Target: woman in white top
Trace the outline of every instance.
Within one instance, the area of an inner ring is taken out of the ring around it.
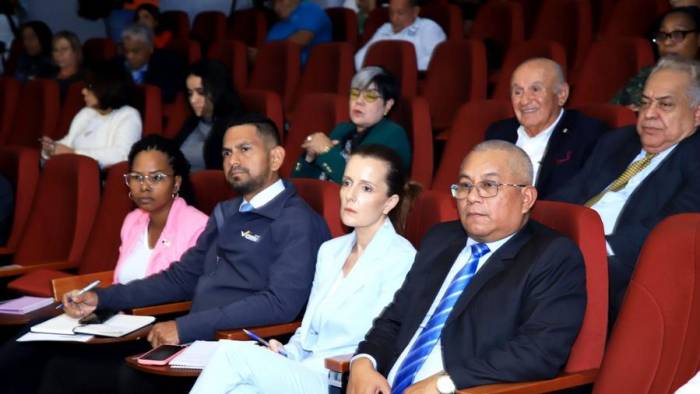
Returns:
[[[392,149],[378,145],[361,145],[352,153],[345,168],[340,194],[341,204],[341,218],[344,224],[355,229],[352,233],[325,242],[319,249],[316,270],[309,301],[300,327],[285,346],[272,339],[270,349],[257,346],[249,342],[224,341],[200,376],[191,393],[328,393],[328,372],[324,366],[324,359],[330,356],[353,352],[370,327],[373,320],[392,299],[413,262],[415,249],[408,241],[396,232],[389,216],[395,219],[400,228],[404,218],[399,218],[419,188],[406,182],[407,178],[401,159]]]
[[[91,157],[97,161],[102,168],[126,160],[132,144],[140,139],[142,131],[142,123],[138,111],[127,104],[131,84],[130,79],[121,65],[114,63],[98,63],[87,72],[85,79],[85,87],[82,91],[86,106],[76,114],[72,122],[67,135],[58,141],[54,141],[48,137],[42,137],[42,155],[46,160],[56,155],[73,153]]]

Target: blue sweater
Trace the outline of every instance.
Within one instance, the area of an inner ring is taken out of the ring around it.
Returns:
[[[220,203],[225,218],[220,236],[215,217],[211,216],[206,228],[199,238],[196,245],[184,254],[179,262],[158,274],[123,285],[117,285],[98,290],[99,308],[117,310],[192,299],[191,313],[176,319],[180,342],[213,339],[217,330],[283,323],[297,318],[307,302],[314,274],[316,257],[319,246],[331,237],[325,221],[300,198],[291,184],[285,181],[285,190],[264,206],[250,212],[237,212],[243,198],[239,197]]]

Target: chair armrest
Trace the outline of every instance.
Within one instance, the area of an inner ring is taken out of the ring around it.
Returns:
[[[131,309],[130,313],[134,315],[153,316],[161,315],[184,312],[188,312],[190,310],[192,302],[190,301],[183,301],[179,302],[164,304],[135,308]]]
[[[0,266],[0,278],[5,277],[12,277],[21,275],[32,271],[38,269],[45,269],[60,270],[77,267],[77,262],[63,261],[55,262],[37,264],[29,265],[21,265],[13,264],[4,266]]]
[[[265,326],[251,327],[250,330],[255,332],[259,336],[263,338],[271,337],[293,333],[301,324],[301,321],[294,321],[294,322]],[[242,340],[249,340],[250,338],[240,329],[235,329],[233,330],[226,330],[218,331],[216,335],[217,339]]]
[[[53,279],[51,282],[54,299],[58,302],[62,302],[63,294],[75,289],[79,289],[96,280],[101,280],[99,287],[106,287],[112,284],[113,271],[104,271],[100,272]]]
[[[486,385],[459,390],[457,394],[502,394],[509,393],[516,394],[544,393],[580,386],[587,384],[593,383],[598,373],[598,369],[592,369],[574,373],[562,373],[556,377],[551,379],[525,382],[496,384]]]
[[[325,367],[331,371],[340,373],[344,373],[349,372],[350,363],[351,357],[352,359],[353,354],[346,354],[327,358],[325,360]]]

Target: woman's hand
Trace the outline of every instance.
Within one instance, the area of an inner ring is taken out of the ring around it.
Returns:
[[[339,143],[337,140],[331,140],[325,133],[319,132],[315,132],[317,133],[310,134],[305,140],[301,147],[306,150],[307,158],[307,162],[311,156],[311,162],[317,156],[321,154],[327,153],[332,147]]]
[[[270,350],[276,353],[280,353],[280,351],[284,350],[284,347],[282,343],[274,339],[270,339],[269,342],[270,346],[269,347]]]
[[[74,153],[74,150],[66,145],[57,143],[55,143],[55,147],[54,150],[53,155],[70,154]]]
[[[39,141],[41,144],[42,154],[47,157],[51,157],[54,153],[56,145],[56,144],[51,138],[44,136],[39,139]]]

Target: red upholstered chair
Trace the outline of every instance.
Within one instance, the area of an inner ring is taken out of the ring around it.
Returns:
[[[692,377],[700,367],[700,338],[697,334],[700,330],[700,260],[697,247],[700,243],[700,214],[683,214],[670,217],[658,224],[646,240],[630,282],[621,311],[611,334],[600,369],[571,374],[566,378],[507,385],[491,385],[463,391],[465,393],[522,393],[524,388],[532,392],[542,392],[563,389],[594,382],[593,394],[642,393],[659,394],[673,392]]]
[[[343,235],[347,232],[340,218],[340,186],[334,182],[315,179],[294,178],[290,180],[294,185],[299,196],[320,215],[325,219],[332,237],[337,237]]]
[[[406,237],[417,249],[423,237],[431,227],[439,223],[458,219],[456,204],[449,191],[445,190],[423,190],[414,203],[409,213],[406,226]]]
[[[186,12],[178,10],[172,10],[168,11],[161,12],[161,23],[172,30],[173,34],[173,39],[180,40],[188,39],[190,34],[190,27],[188,14]]]
[[[542,0],[507,0],[516,3],[521,6],[523,12],[524,30],[525,37],[529,38],[531,34],[535,27],[536,20],[541,6],[542,4]],[[496,2],[501,0],[489,0]]]
[[[21,85],[16,79],[8,77],[0,77],[0,136],[7,135],[11,130],[15,115],[17,103],[20,95]],[[1,138],[0,140],[0,144],[2,144]]]
[[[458,40],[463,38],[463,23],[460,9],[455,4],[433,2],[429,2],[420,7],[420,17],[430,19],[439,24],[447,36],[449,40]]]
[[[363,32],[359,45],[362,46],[369,41],[376,31],[385,23],[389,22],[389,15],[387,7],[377,7],[370,12],[365,21]]]
[[[60,110],[58,121],[55,128],[51,133],[47,132],[45,135],[56,140],[62,138],[67,135],[72,121],[75,116],[81,109],[85,107],[85,102],[81,92],[85,85],[82,81],[77,81],[70,85],[67,92]]]
[[[333,30],[333,41],[338,42],[344,42],[349,43],[353,51],[354,52],[358,44],[358,25],[357,14],[352,10],[342,7],[333,7],[325,9],[326,14],[330,18]]]
[[[15,248],[0,248],[0,254],[13,254],[12,261],[13,265],[0,267],[0,277],[16,276],[40,268],[64,269],[77,266],[86,243],[98,208],[100,192],[99,187],[99,172],[97,162],[85,156],[75,155],[60,155],[47,162],[39,181],[24,231]]]
[[[123,174],[128,172],[128,162],[120,162],[108,168],[105,182],[98,211],[84,250],[78,264],[77,274],[81,275],[104,271],[113,270],[118,258],[120,242],[120,233],[124,218],[134,207],[128,196],[128,189],[124,182]],[[10,282],[7,287],[14,291],[30,295],[46,297],[52,296],[51,280],[71,276],[65,272],[54,269],[36,269]],[[107,284],[112,282],[111,276],[107,282]]]
[[[549,40],[559,42],[565,48],[570,67],[574,69],[579,67],[592,41],[592,21],[590,0],[544,0],[540,7],[538,16],[530,39]]]
[[[161,97],[160,90],[157,86],[143,84],[139,84],[134,86],[131,102],[132,106],[140,112],[142,120],[142,135],[155,134],[161,134],[163,130],[163,121]]]
[[[226,180],[223,170],[202,170],[191,173],[190,179],[193,189],[195,201],[195,207],[206,214],[210,215],[217,203],[227,200],[236,196],[236,194]]]
[[[523,62],[528,59],[535,57],[543,57],[551,59],[559,64],[565,73],[567,69],[567,61],[566,52],[563,46],[559,43],[554,41],[538,40],[527,40],[514,45],[508,50],[502,66],[499,72],[495,76],[494,81],[496,82],[495,87],[490,97],[494,99],[500,99],[505,100],[510,99],[510,83],[512,75],[516,68]]]
[[[240,92],[239,93],[241,100],[246,111],[251,112],[255,112],[263,114],[272,120],[275,124],[280,134],[280,138],[284,143],[284,118],[282,104],[280,98],[277,94],[268,91],[260,90],[249,90],[251,89]]]
[[[258,47],[264,43],[268,29],[268,16],[264,10],[254,8],[235,11],[233,16],[229,18],[228,23],[227,38],[244,42],[248,47]]]
[[[632,77],[637,74],[640,69],[654,63],[653,53],[649,42],[641,38],[611,38],[593,44],[590,48],[581,69],[576,77],[569,103],[573,106],[593,102],[606,102]]]
[[[198,41],[187,38],[172,38],[165,47],[165,49],[173,52],[180,57],[182,64],[191,65],[200,60],[202,56],[201,50],[201,46]]]
[[[90,38],[83,43],[82,48],[84,60],[85,64],[92,64],[103,61],[109,61],[117,57],[118,51],[116,44],[109,38]]]
[[[468,101],[486,98],[487,78],[486,52],[483,43],[479,40],[450,40],[440,43],[434,50],[426,75],[421,95],[428,101],[430,108],[431,121],[434,129],[440,130],[448,128],[451,124],[455,113],[462,104]]]
[[[577,106],[574,109],[578,110],[591,117],[598,119],[607,125],[610,129],[614,129],[630,125],[636,124],[637,120],[637,114],[630,109],[624,106],[605,103],[591,103]]]
[[[599,34],[602,40],[619,37],[644,37],[650,32],[658,18],[670,8],[668,1],[654,0],[619,0],[613,5],[603,21],[601,27]]]
[[[431,187],[434,190],[448,191],[449,186],[455,181],[460,168],[461,161],[473,147],[484,140],[484,133],[489,126],[496,121],[513,116],[512,107],[508,101],[502,100],[479,100],[464,104],[458,111],[448,135],[443,154]]]
[[[226,15],[219,11],[205,11],[197,14],[194,19],[190,33],[192,38],[200,42],[203,48],[207,48],[212,42],[226,39],[226,32],[227,28],[226,23]]]
[[[286,153],[284,162],[280,170],[281,176],[285,178],[290,176],[293,170],[295,164],[302,153],[301,145],[306,137],[310,134],[316,132],[322,132],[329,133],[338,123],[349,120],[348,107],[348,103],[349,97],[323,93],[314,93],[303,96],[298,104],[296,112],[297,114],[290,125],[284,144]]]
[[[54,130],[56,126],[60,109],[60,101],[58,84],[53,80],[37,80],[26,81],[21,89],[14,118],[13,124],[6,134],[0,136],[0,144],[11,145],[18,145],[30,147],[37,147],[37,139],[46,133]]]
[[[256,89],[267,90],[278,94],[282,100],[284,108],[289,108],[294,98],[294,93],[300,78],[301,66],[301,60],[300,55],[301,47],[297,44],[287,41],[268,42],[261,46],[258,52],[248,86],[249,89]]]
[[[20,240],[30,214],[32,199],[35,193],[39,175],[39,153],[37,149],[28,148],[14,146],[16,147],[0,147],[0,173],[7,178],[13,186],[15,201],[12,228],[5,246],[8,250],[14,250]]]
[[[161,105],[163,113],[163,126],[162,135],[167,138],[174,138],[181,129],[185,122],[192,112],[191,108],[184,92],[178,92],[175,97],[172,103],[165,103],[161,102]]]
[[[328,93],[346,96],[349,94],[351,81],[354,74],[354,64],[353,60],[354,52],[352,45],[345,42],[335,42],[331,43],[321,44],[315,46],[311,49],[309,57],[297,88],[296,98],[288,114],[288,119],[293,119],[293,111],[299,99],[307,94],[314,93]]]
[[[426,188],[431,184],[433,172],[433,138],[428,103],[426,99],[422,97],[414,97],[412,98],[403,98],[398,101],[390,112],[389,117],[404,128],[408,135],[412,150],[412,157],[411,164],[410,179],[419,183]]]
[[[246,44],[240,41],[230,40],[225,40],[212,43],[209,47],[206,58],[219,61],[225,65],[229,71],[231,80],[236,90],[241,91],[245,89],[247,82],[248,64],[247,49]]]
[[[386,40],[373,43],[367,51],[364,60],[363,66],[382,66],[392,73],[399,82],[401,96],[406,97],[412,97],[416,95],[417,89],[417,61],[414,46],[409,42],[397,40]]]
[[[478,10],[473,23],[468,33],[469,38],[484,40],[489,53],[489,69],[498,69],[500,66],[505,54],[511,46],[524,40],[524,27],[523,10],[520,4],[514,2],[504,1],[488,1],[480,6]]]

